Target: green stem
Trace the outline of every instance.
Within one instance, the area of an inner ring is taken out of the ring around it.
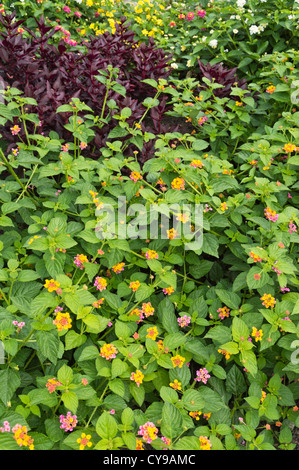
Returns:
[[[6,158],[1,148],[0,149],[0,155],[3,161],[8,170],[18,183],[20,186],[30,199],[32,199],[35,204],[36,204],[35,200],[32,197],[28,192],[26,188],[21,181],[13,169],[9,162]]]
[[[109,381],[105,388],[100,398],[99,397],[100,403],[96,406],[95,406],[94,410],[93,410],[85,427],[85,428],[89,428],[88,427],[93,417],[99,406],[101,406],[102,402],[102,401],[107,390],[109,386]]]

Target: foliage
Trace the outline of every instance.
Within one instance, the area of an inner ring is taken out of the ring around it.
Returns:
[[[0,449],[72,450],[83,449],[263,450],[294,449],[292,429],[299,426],[298,351],[299,342],[298,249],[298,153],[299,123],[298,100],[298,51],[273,44],[282,27],[293,45],[297,32],[294,21],[281,19],[285,13],[278,2],[245,3],[239,0],[237,5],[215,1],[205,8],[206,14],[186,21],[198,29],[220,17],[241,10],[242,16],[219,24],[218,44],[225,40],[227,28],[237,26],[248,50],[241,46],[230,52],[202,47],[201,72],[186,76],[185,58],[178,54],[181,66],[168,75],[166,65],[172,46],[161,52],[152,41],[138,45],[131,31],[146,35],[133,23],[132,30],[117,22],[114,31],[104,33],[77,47],[57,41],[49,20],[37,17],[40,33],[34,34],[31,18],[20,24],[17,19],[25,6],[51,14],[51,3],[16,2],[16,23],[9,18],[7,32],[2,28],[1,71],[10,81],[1,94],[0,115],[1,134],[0,297]],[[193,210],[186,214],[185,207],[202,207],[202,243],[191,243],[183,229],[199,230]],[[161,237],[152,236],[149,215],[166,216],[169,208],[171,224],[163,237],[167,217],[161,220]],[[254,38],[247,32],[253,21],[263,23],[268,7],[275,10],[267,26]],[[83,1],[70,4],[87,22],[97,5]],[[183,124],[176,130],[164,131],[160,121],[165,113]],[[45,94],[48,85],[58,93],[50,104],[39,98],[38,82]],[[166,18],[178,9],[173,3],[169,10],[159,9],[166,30]],[[98,52],[102,45],[115,44],[115,54]],[[108,205],[118,217],[110,224],[104,211]],[[58,80],[57,57],[63,57],[63,76]],[[139,58],[148,53],[148,68]],[[128,56],[133,68],[124,66]],[[152,8],[145,2],[137,8]],[[179,29],[174,39],[180,45]],[[255,15],[249,19],[248,5]],[[76,73],[87,82],[76,81]],[[87,146],[95,141],[96,151]],[[156,31],[155,41],[163,42]],[[29,85],[22,87],[21,76]],[[4,56],[9,51],[11,63]]]

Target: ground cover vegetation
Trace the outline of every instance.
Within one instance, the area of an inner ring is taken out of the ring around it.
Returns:
[[[298,0],[174,2],[141,0],[137,2],[80,0],[66,1],[25,0],[0,4],[0,303],[0,450],[114,450],[118,449],[231,450],[295,450],[296,430],[299,426],[299,358],[298,229],[299,99]],[[111,206],[118,215],[122,197],[128,206],[138,205],[138,214],[128,211],[117,218],[114,230],[126,227],[127,237],[99,236],[105,204]],[[150,238],[148,208],[162,215],[166,204],[174,215],[164,237]],[[202,245],[192,245],[181,234],[184,227],[197,231],[194,213],[183,211],[184,205],[203,208]],[[144,228],[143,237],[133,237],[137,225]]]

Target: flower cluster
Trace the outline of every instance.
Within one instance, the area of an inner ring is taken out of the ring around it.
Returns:
[[[157,439],[158,429],[154,424],[153,422],[147,421],[145,424],[140,426],[138,431],[138,435],[141,436],[142,436],[143,441],[144,441],[149,444],[154,440],[156,440]]]
[[[220,308],[217,310],[218,316],[222,321],[224,318],[228,318],[230,314],[230,309],[228,307],[224,306],[225,307]]]
[[[55,391],[57,387],[62,385],[61,381],[60,383],[55,377],[53,378],[48,380],[46,384],[46,388],[48,389],[49,393],[53,393]]]
[[[33,440],[29,434],[28,436],[28,431],[26,426],[23,426],[19,424],[17,424],[12,428],[12,432],[15,434],[13,436],[17,443],[20,447],[24,446],[29,448],[29,450],[34,450],[34,438]]]
[[[96,277],[94,284],[95,287],[96,285],[97,290],[101,290],[99,291],[101,292],[107,288],[107,283],[106,279],[105,279],[101,277]]]
[[[272,294],[265,294],[259,299],[263,301],[262,303],[266,308],[273,307],[275,306],[276,302],[275,298],[270,295]]]
[[[83,270],[84,268],[84,263],[88,263],[89,262],[87,256],[82,254],[77,254],[75,258],[74,257],[74,262],[78,269]]]
[[[112,344],[104,344],[100,349],[100,356],[104,358],[109,361],[115,358],[118,351],[116,347]]]
[[[56,318],[53,320],[53,324],[56,325],[58,331],[61,331],[70,329],[72,326],[72,320],[69,313],[68,312],[62,313],[64,312],[59,312],[56,314]]]
[[[130,379],[136,383],[138,387],[139,387],[143,380],[144,376],[140,370],[136,370],[135,374],[133,371],[131,374]]]
[[[78,438],[76,442],[79,444],[79,450],[84,450],[86,446],[87,447],[89,448],[92,447],[91,436],[92,435],[88,434],[82,433],[80,438]]]
[[[66,415],[60,415],[60,424],[61,422],[60,428],[65,430],[65,432],[72,431],[77,426],[78,420],[76,415],[72,415],[72,414],[69,410]]]
[[[205,385],[210,377],[211,377],[206,368],[202,368],[196,371],[196,373],[197,377],[193,380],[199,382],[203,382]]]

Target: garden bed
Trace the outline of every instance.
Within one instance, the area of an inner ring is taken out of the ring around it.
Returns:
[[[298,200],[299,100],[298,1],[254,0],[188,2],[88,0],[46,1],[27,0],[0,4],[0,204],[0,450],[173,450],[177,451],[224,450],[298,450],[299,390]]]

